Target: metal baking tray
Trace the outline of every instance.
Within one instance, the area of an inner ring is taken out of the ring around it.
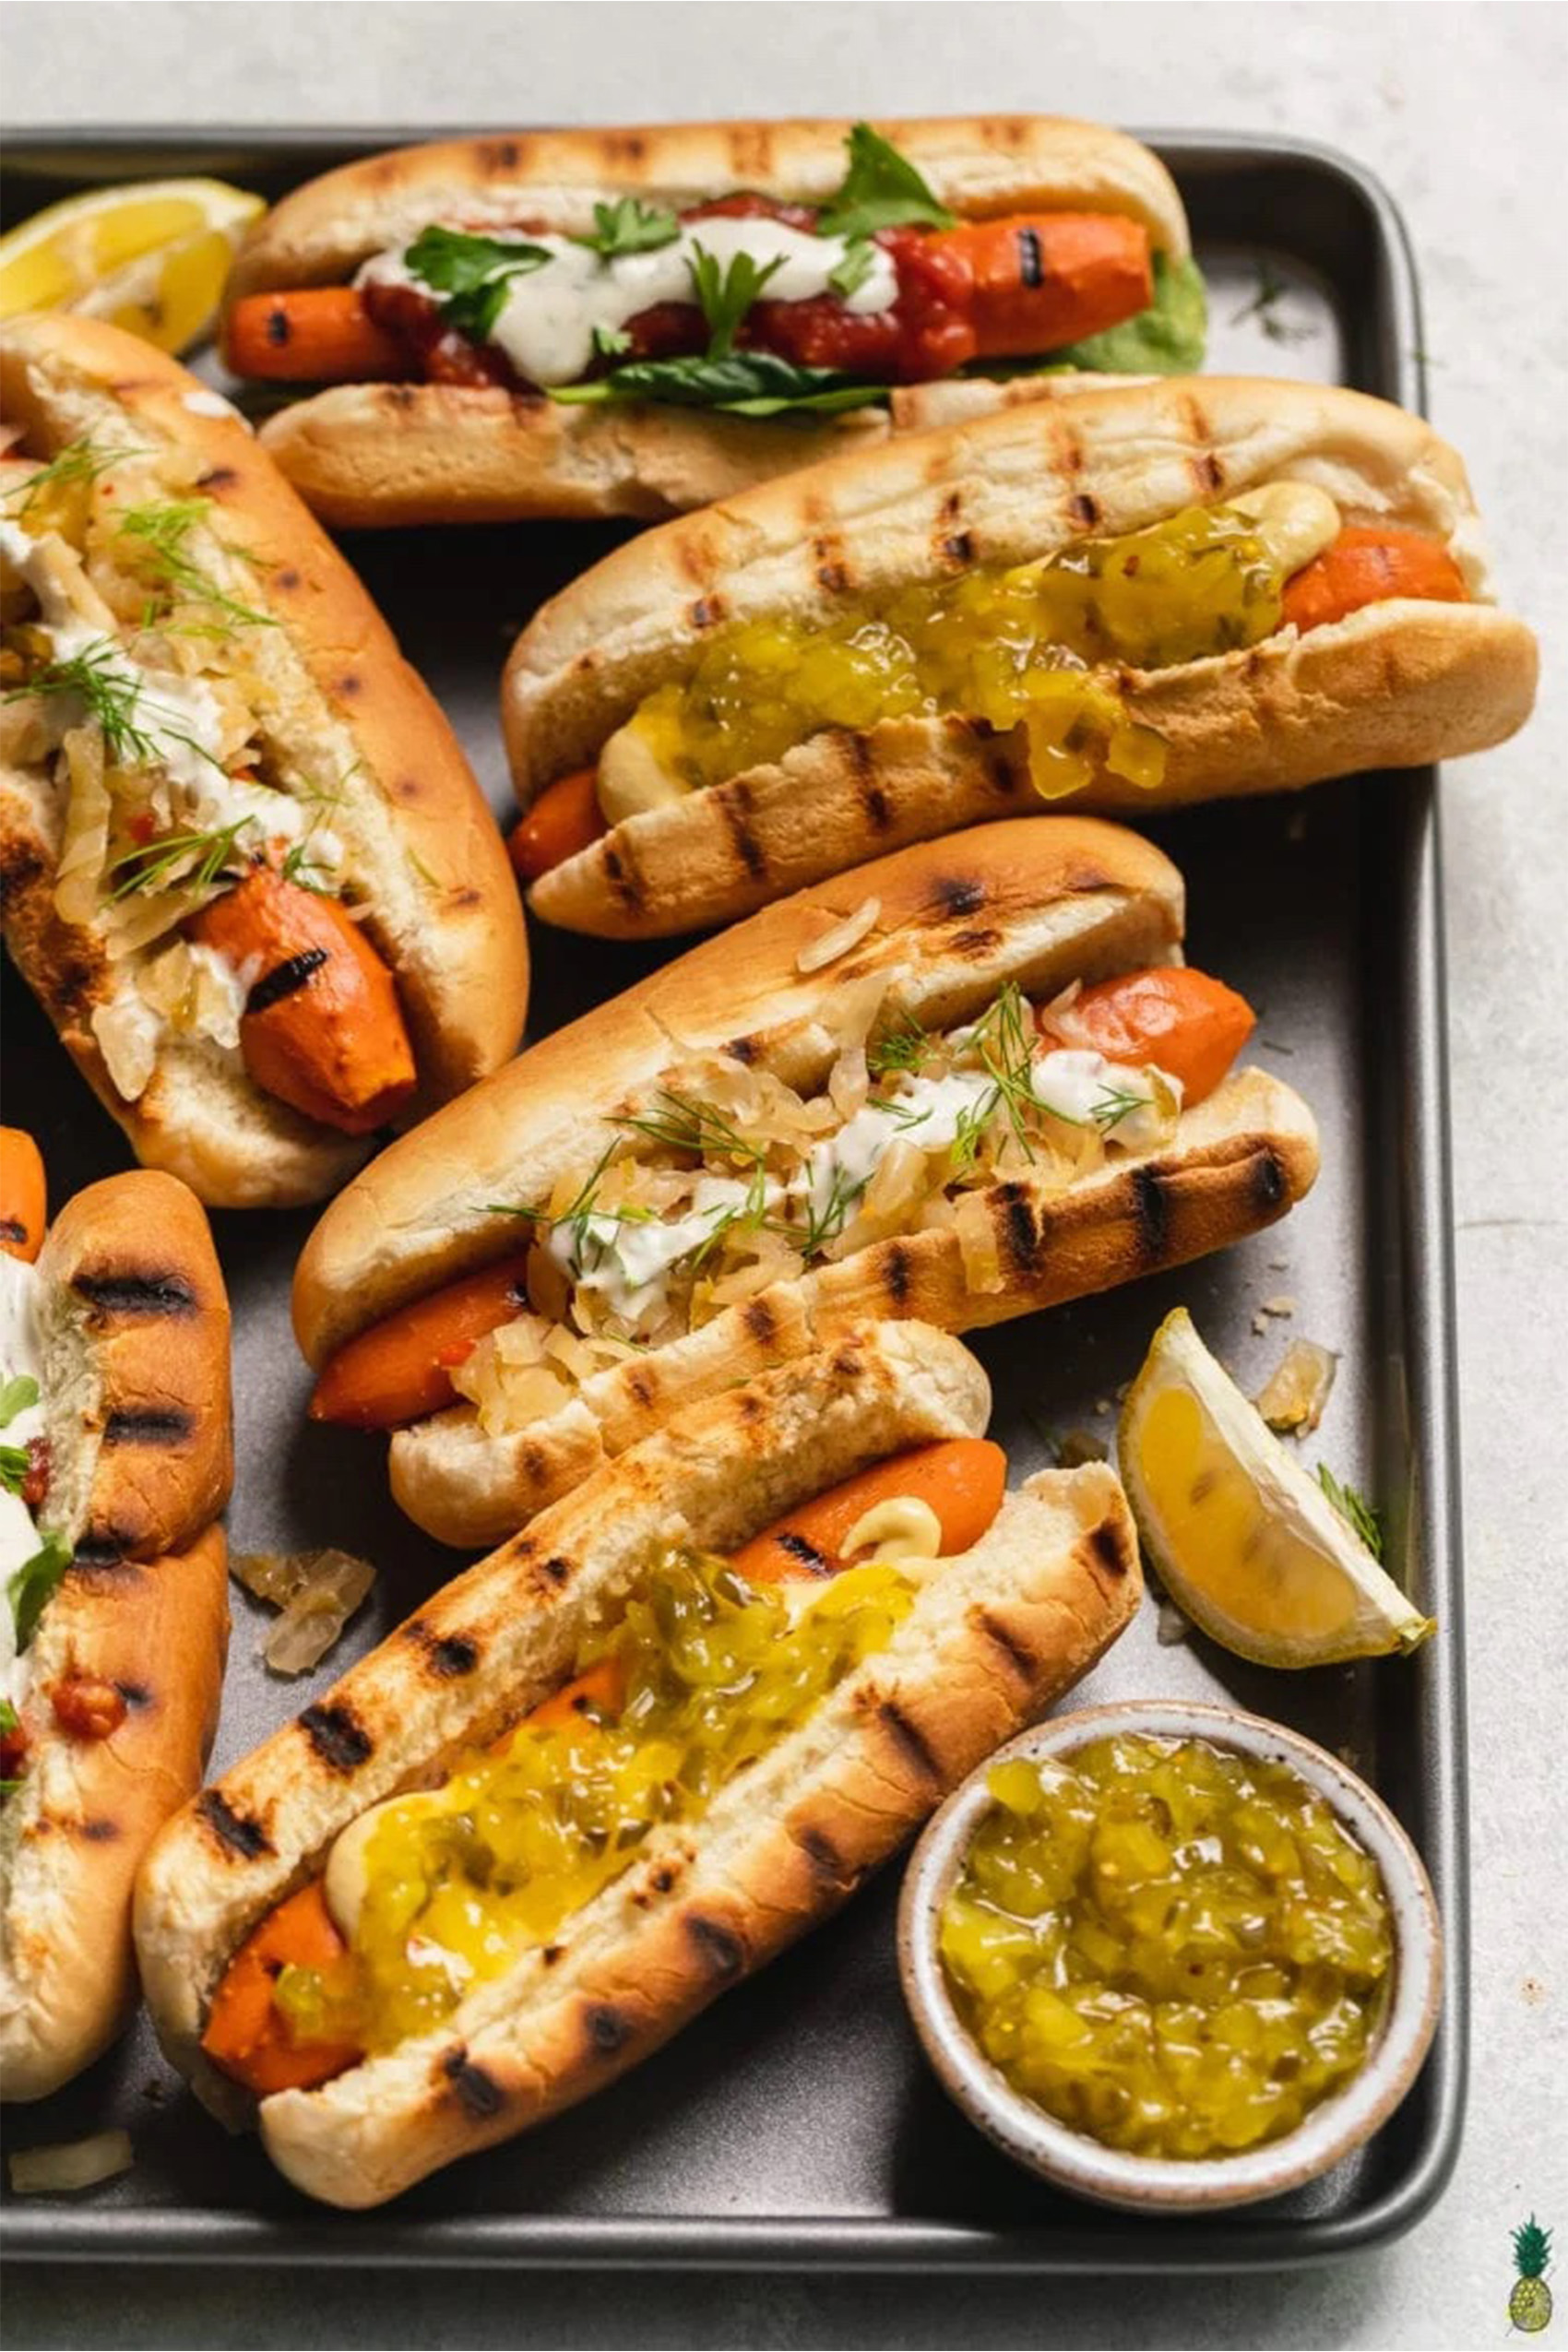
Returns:
[[[1305,1458],[1321,1455],[1384,1506],[1392,1568],[1442,1627],[1416,1657],[1289,1676],[1248,1667],[1195,1638],[1162,1645],[1153,1604],[1077,1695],[1084,1704],[1135,1695],[1217,1697],[1282,1719],[1343,1753],[1382,1790],[1423,1851],[1447,1925],[1449,1992],[1429,2062],[1408,2099],[1371,2145],[1306,2190],[1221,2218],[1147,2222],[1077,2204],[1009,2166],[949,2105],[921,2060],[898,1995],[892,1929],[898,1870],[611,2090],[540,2132],[448,2170],[379,2215],[341,2216],[311,2206],[273,2172],[254,2139],[226,2139],[161,2062],[145,2021],[91,2072],[46,2105],[7,2115],[15,2148],[125,2124],[137,2155],[133,2171],[73,2201],[6,2199],[0,2244],[11,2258],[44,2258],[1065,2272],[1277,2268],[1385,2241],[1416,2222],[1448,2178],[1462,2122],[1467,2003],[1461,1597],[1437,779],[1427,772],[1349,780],[1298,797],[1194,811],[1150,826],[1189,880],[1189,954],[1246,992],[1262,1012],[1255,1056],[1305,1093],[1323,1125],[1324,1171],[1311,1198],[1279,1227],[1214,1260],[980,1336],[1016,1477],[1042,1465],[1069,1429],[1110,1434],[1116,1391],[1134,1372],[1158,1318],[1181,1301],[1248,1388],[1259,1384],[1292,1334],[1310,1334],[1342,1355],[1330,1409]],[[1399,216],[1372,177],[1338,155],[1282,142],[1154,137],[1180,182],[1213,294],[1212,368],[1340,381],[1419,407],[1424,390],[1416,278]],[[239,1549],[333,1541],[377,1561],[380,1583],[331,1661],[297,1683],[269,1679],[257,1657],[269,1615],[239,1589],[217,1767],[244,1753],[399,1619],[457,1563],[404,1523],[388,1500],[376,1442],[304,1423],[307,1376],[288,1331],[288,1282],[308,1215],[216,1219],[235,1313],[239,1468],[230,1531]],[[617,530],[569,526],[356,535],[348,551],[457,726],[498,814],[511,806],[496,718],[496,683],[509,639],[544,596],[616,541]],[[191,171],[239,181],[272,196],[347,157],[422,135],[94,134],[12,140],[0,196],[7,220],[89,184]],[[124,1142],[76,1077],[25,989],[6,982],[6,1118],[39,1134],[56,1199],[127,1162]],[[626,984],[654,956],[536,931],[535,1035]]]

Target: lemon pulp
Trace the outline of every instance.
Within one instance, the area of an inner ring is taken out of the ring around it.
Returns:
[[[989,1777],[994,1806],[977,1828],[940,1922],[941,1956],[958,2011],[981,2050],[1016,2089],[1067,2125],[1115,2148],[1170,2159],[1218,2157],[1280,2137],[1357,2072],[1372,2044],[1395,1955],[1389,1906],[1377,1867],[1324,1800],[1291,1768],[1193,1741],[1121,1735],[1093,1740],[1066,1758],[996,1765]]]
[[[584,1643],[569,1680],[608,1657],[624,1669],[624,1696],[617,1706],[592,1705],[549,1725],[524,1720],[496,1750],[464,1759],[443,1788],[391,1804],[367,1841],[365,1893],[347,1955],[326,1969],[285,1968],[274,1995],[297,2040],[350,2042],[378,2050],[437,2026],[470,1986],[498,1975],[525,1949],[549,1943],[571,1915],[626,1869],[656,1826],[695,1819],[727,1781],[799,1724],[867,1656],[884,1645],[914,1600],[914,1583],[892,1566],[868,1565],[841,1571],[797,1614],[786,1589],[750,1585],[721,1559],[671,1548],[655,1560],[618,1623]]]
[[[212,324],[240,234],[265,208],[260,198],[220,182],[194,179],[93,190],[44,209],[0,239],[0,319],[29,310],[71,310],[103,318],[172,352],[186,349]]]
[[[1050,798],[1089,781],[1099,763],[1146,788],[1161,780],[1164,745],[1152,730],[1132,721],[1109,666],[1157,669],[1255,644],[1279,627],[1284,579],[1251,519],[1227,507],[1190,507],[1143,531],[1081,540],[1046,560],[1010,567],[979,565],[950,580],[915,584],[876,596],[849,596],[826,623],[782,613],[723,626],[708,639],[689,677],[654,691],[630,721],[668,774],[696,789],[778,757],[824,727],[863,731],[887,719],[956,714],[1003,731],[1026,723],[1037,785]]]

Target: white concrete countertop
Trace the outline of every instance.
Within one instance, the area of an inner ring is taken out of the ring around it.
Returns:
[[[1465,2346],[1501,2343],[1508,2331],[1511,2229],[1533,2211],[1568,2243],[1568,1913],[1562,1855],[1563,1693],[1568,1689],[1567,1454],[1568,1216],[1557,1189],[1568,1162],[1563,1034],[1568,1000],[1568,799],[1561,763],[1568,712],[1568,408],[1562,241],[1568,11],[1544,6],[919,5],[358,5],[211,6],[201,0],[35,5],[5,6],[5,109],[9,126],[504,125],[741,115],[1042,110],[1170,130],[1267,131],[1334,143],[1380,173],[1408,219],[1424,292],[1434,422],[1466,454],[1508,600],[1542,635],[1545,686],[1534,726],[1514,743],[1447,772],[1444,801],[1467,1594],[1475,1937],[1472,2073],[1467,2133],[1455,2179],[1435,2211],[1397,2246],[1324,2270],[1226,2279],[996,2282],[393,2274],[11,2269],[6,2333],[13,2345],[658,2344]]]

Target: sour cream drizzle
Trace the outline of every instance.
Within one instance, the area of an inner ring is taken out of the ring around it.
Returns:
[[[599,353],[595,329],[613,338],[632,318],[659,304],[695,302],[695,265],[700,251],[710,255],[723,274],[742,255],[760,269],[779,262],[758,299],[796,303],[831,293],[829,279],[846,259],[849,239],[814,234],[769,219],[715,216],[684,224],[678,238],[656,250],[605,256],[565,237],[518,234],[517,242],[541,246],[552,256],[547,264],[512,279],[490,337],[525,381],[543,386],[565,386],[585,376]],[[845,299],[845,309],[858,315],[885,311],[897,300],[897,276],[886,251],[873,244],[864,279]],[[407,267],[406,247],[374,255],[361,269],[354,283],[410,287],[429,294],[434,291]]]
[[[795,1178],[757,1185],[719,1176],[698,1177],[689,1207],[674,1218],[595,1211],[552,1226],[545,1250],[572,1282],[603,1299],[612,1314],[633,1337],[656,1324],[665,1312],[670,1278],[675,1269],[711,1244],[725,1224],[757,1211],[825,1244],[849,1223],[887,1151],[897,1141],[908,1141],[923,1152],[950,1151],[968,1126],[1004,1113],[995,1082],[986,1070],[957,1070],[937,1077],[903,1074],[886,1092],[867,1101],[837,1132],[814,1146]],[[1106,1141],[1130,1152],[1148,1148],[1162,1139],[1168,1114],[1159,1099],[1181,1105],[1182,1081],[1155,1068],[1114,1064],[1094,1051],[1045,1047],[1031,1059],[1029,1092],[1044,1111],[1073,1124],[1095,1127]]]

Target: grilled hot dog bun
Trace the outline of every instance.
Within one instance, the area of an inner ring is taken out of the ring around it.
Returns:
[[[1088,536],[1112,537],[1280,481],[1315,485],[1335,499],[1345,525],[1384,524],[1428,534],[1455,559],[1468,602],[1379,601],[1302,635],[1289,626],[1252,647],[1156,670],[1111,671],[1131,718],[1164,738],[1164,778],[1148,789],[1100,768],[1075,805],[1128,811],[1298,786],[1361,768],[1412,766],[1486,747],[1513,732],[1530,710],[1538,667],[1532,633],[1495,605],[1461,459],[1421,420],[1359,393],[1277,381],[1150,381],[1023,405],[797,475],[640,537],[586,573],[541,610],[517,642],[505,671],[502,710],[515,780],[525,809],[553,779],[591,764],[651,690],[687,674],[713,630],[764,615],[829,620],[849,598],[1047,557]],[[888,719],[860,732],[825,729],[770,763],[634,814],[535,883],[530,903],[544,919],[601,936],[654,937],[721,923],[867,855],[1038,805],[1024,728],[997,732],[956,717]]]
[[[969,1551],[937,1569],[888,1645],[864,1660],[802,1724],[721,1788],[695,1824],[652,1831],[632,1868],[571,1917],[549,1951],[532,1951],[461,2002],[444,2026],[352,2067],[319,2089],[264,2098],[259,2125],[273,2160],[310,2194],[347,2207],[378,2204],[444,2163],[534,2125],[615,2077],[842,1902],[977,1761],[1084,1673],[1134,1613],[1140,1591],[1136,1547],[1121,1488],[1104,1465],[1032,1479]],[[726,1553],[802,1499],[909,1444],[980,1431],[990,1404],[984,1376],[957,1342],[913,1324],[847,1330],[831,1349],[770,1372],[681,1417],[553,1507],[503,1550],[457,1580],[307,1712],[188,1808],[149,1856],[137,1894],[137,1943],[149,2004],[166,2049],[211,2105],[234,2118],[252,2104],[200,2056],[199,2037],[218,1980],[249,1928],[320,1864],[336,1834],[385,1795],[433,1783],[460,1752],[489,1741],[561,1683],[582,1630],[617,1610],[651,1547],[672,1540]]]
[[[932,1031],[973,1019],[1008,981],[1044,1001],[1073,982],[1180,959],[1184,900],[1180,874],[1160,850],[1124,829],[1091,819],[1060,818],[978,828],[954,840],[918,846],[797,895],[667,966],[637,987],[552,1036],[374,1163],[334,1202],[305,1245],[294,1278],[295,1333],[318,1370],[349,1338],[408,1301],[517,1248],[517,1224],[495,1205],[536,1200],[624,1134],[615,1118],[719,1049],[809,1093],[822,1087],[840,1050],[844,1008],[884,981],[873,1037],[911,1017]],[[814,1346],[848,1316],[911,1314],[954,1330],[976,1327],[1199,1255],[1272,1221],[1310,1188],[1317,1169],[1316,1128],[1304,1103],[1272,1075],[1243,1068],[1180,1120],[1169,1149],[1121,1157],[1063,1189],[1025,1177],[985,1192],[998,1260],[993,1286],[977,1289],[952,1229],[881,1240],[726,1309],[691,1333],[595,1373],[554,1413],[501,1435],[485,1435],[471,1405],[458,1405],[394,1434],[391,1478],[403,1508],[444,1541],[475,1545],[499,1536],[684,1404]],[[801,970],[800,957],[873,904],[876,915],[856,944],[821,970]]]
[[[319,894],[325,874],[316,845],[329,834],[340,853],[340,890],[366,940],[390,971],[412,1055],[413,1083],[396,1115],[411,1120],[494,1067],[517,1043],[527,1003],[527,950],[516,894],[495,828],[449,727],[353,576],[236,415],[173,361],[100,321],[55,315],[8,321],[0,339],[0,400],[23,441],[5,460],[6,517],[48,545],[50,509],[25,483],[64,450],[86,451],[98,517],[151,512],[173,531],[176,555],[230,603],[197,602],[213,654],[199,681],[237,683],[268,776],[291,778],[303,887]],[[125,944],[115,926],[148,904],[126,881],[136,870],[111,833],[95,907],[68,918],[57,903],[61,848],[71,840],[65,752],[11,737],[0,774],[0,838],[10,949],[79,1065],[143,1160],[178,1173],[210,1205],[281,1206],[321,1197],[364,1155],[364,1145],[257,1086],[230,1042],[160,1024],[151,1077],[134,1099],[118,1087],[93,1021],[113,996]],[[68,592],[84,609],[89,661],[100,660],[115,617],[65,564]],[[212,784],[217,768],[172,719],[200,783]],[[131,705],[131,719],[144,733],[163,709],[154,693]],[[129,949],[133,974],[170,944],[172,932]],[[260,819],[238,837],[237,860],[262,845]],[[69,696],[47,702],[65,725],[84,714]],[[110,540],[141,561],[147,541]],[[20,705],[2,714],[19,728]]]
[[[334,386],[288,405],[263,426],[263,444],[315,511],[337,527],[619,516],[647,522],[707,505],[839,451],[860,455],[923,424],[950,385],[898,386],[888,408],[793,421],[759,420],[656,406],[564,407],[536,396],[468,386],[374,383]],[[737,188],[801,204],[825,204],[843,179],[847,122],[760,122],[494,135],[398,150],[334,171],[293,192],[259,222],[236,260],[228,298],[346,281],[371,255],[413,237],[432,220],[457,218],[476,229],[519,220],[571,235],[593,231],[595,207],[629,196],[675,209]],[[886,123],[882,127],[945,207],[963,220],[1057,208],[1128,216],[1147,228],[1153,251],[1180,261],[1191,249],[1182,201],[1163,164],[1134,138],[1100,126],[1037,115]],[[965,379],[966,401],[988,406],[1046,396],[1079,378]]]
[[[73,1542],[77,1557],[45,1604],[30,1645],[26,1765],[0,1812],[0,2096],[16,2101],[43,2097],[89,2063],[118,2030],[134,1989],[129,1907],[134,1871],[153,1834],[198,1784],[217,1717],[228,1623],[225,1543],[213,1521],[228,1498],[232,1472],[228,1306],[205,1217],[184,1185],[150,1170],[107,1179],[72,1198],[50,1231],[37,1265],[50,1481],[38,1518]],[[108,1737],[72,1737],[53,1713],[52,1693],[71,1685],[103,1686],[124,1700],[124,1716]]]

